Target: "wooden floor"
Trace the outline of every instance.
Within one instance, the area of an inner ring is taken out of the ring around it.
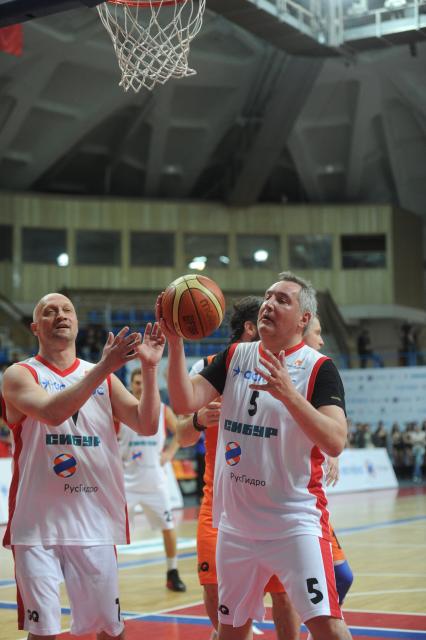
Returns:
[[[426,487],[414,487],[405,489],[332,496],[330,500],[332,522],[355,575],[355,581],[345,603],[345,615],[355,638],[388,638],[426,640]],[[148,530],[143,515],[137,516],[132,533],[132,546],[119,549],[121,609],[126,616],[127,640],[184,640],[208,640],[210,628],[201,603],[201,593],[196,574],[195,539],[197,508],[188,508],[176,513],[179,542],[179,570],[188,588],[185,594],[170,593],[165,587],[165,565],[160,534]],[[26,634],[16,630],[16,596],[11,553],[4,549],[0,549],[0,640],[16,640],[26,638]],[[267,620],[257,625],[258,634],[266,639],[274,637],[271,623]],[[69,628],[68,602],[64,593],[63,602],[64,609],[63,624],[64,632]],[[61,638],[68,638],[67,632]]]

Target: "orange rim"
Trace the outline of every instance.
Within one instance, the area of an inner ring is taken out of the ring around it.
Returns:
[[[111,4],[123,5],[128,6],[146,8],[162,6],[171,6],[185,2],[186,0],[131,0],[107,0]]]

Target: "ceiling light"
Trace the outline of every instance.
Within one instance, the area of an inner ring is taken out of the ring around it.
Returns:
[[[259,249],[254,252],[253,257],[256,262],[264,262],[268,259],[269,255],[268,251],[267,251],[263,249]]]
[[[66,253],[62,253],[57,256],[57,265],[61,267],[67,267],[69,264],[69,255]]]

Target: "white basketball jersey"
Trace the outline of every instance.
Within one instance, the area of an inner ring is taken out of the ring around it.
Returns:
[[[158,486],[159,482],[165,482],[166,478],[164,470],[160,463],[160,455],[164,447],[166,434],[165,415],[165,405],[161,402],[159,420],[157,433],[151,436],[145,436],[137,434],[126,425],[120,423],[119,440],[119,445],[121,457],[123,462],[125,487],[127,492],[153,492]]]
[[[112,416],[109,376],[94,392],[76,414],[58,426],[49,426],[31,417],[25,417],[22,422],[11,426],[14,437],[13,476],[10,491],[10,514],[4,540],[4,545],[92,545],[121,544],[129,542],[127,515],[122,468]],[[28,369],[38,383],[50,394],[58,393],[82,379],[94,364],[76,359],[71,367],[61,372],[37,355],[20,364]]]
[[[253,383],[264,383],[263,379],[255,372],[255,368],[263,369],[258,359],[263,350],[260,342],[234,344],[230,350],[225,388],[223,393],[214,479],[214,526],[231,533],[255,539],[272,539],[300,534],[312,534],[329,538],[327,503],[324,488],[323,454],[303,432],[283,404],[266,391],[254,391],[248,387]],[[302,343],[286,352],[286,364],[293,383],[300,394],[310,400],[318,368],[326,358]]]

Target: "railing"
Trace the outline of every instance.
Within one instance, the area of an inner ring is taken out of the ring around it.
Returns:
[[[360,39],[360,37],[375,37],[380,38],[391,33],[397,33],[409,30],[419,30],[426,22],[426,0],[408,0],[397,3],[393,3],[385,0],[383,8],[371,10],[361,8],[363,4],[354,2],[351,8],[354,10],[346,12],[343,17],[343,27],[344,41]],[[355,10],[358,5],[359,9]]]
[[[255,6],[275,16],[280,21],[292,25],[322,44],[332,47],[339,47],[348,41],[359,40],[369,37],[381,38],[386,35],[408,31],[417,31],[426,26],[426,0],[383,0],[383,7],[372,9],[368,9],[368,0],[354,0],[350,3],[344,0],[248,0]]]

